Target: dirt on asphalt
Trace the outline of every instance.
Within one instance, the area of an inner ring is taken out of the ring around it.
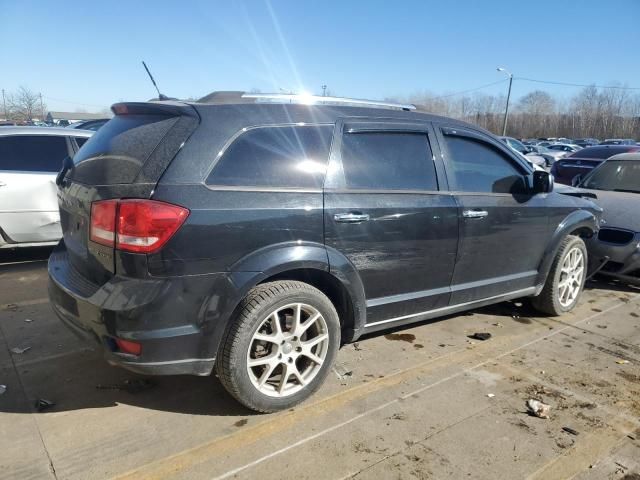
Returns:
[[[0,256],[0,384],[7,388],[0,396],[0,479],[221,478],[406,479],[448,478],[635,479],[640,473],[640,290],[610,283],[590,282],[576,311],[558,318],[540,317],[523,302],[509,302],[455,316],[370,335],[355,344],[342,346],[335,369],[350,375],[331,375],[317,394],[299,407],[278,414],[258,415],[243,408],[228,396],[215,377],[142,377],[105,363],[98,348],[76,338],[56,319],[47,302],[46,249],[12,256],[4,251]],[[551,405],[549,420],[528,415],[525,403],[530,398]],[[34,403],[41,398],[56,404],[38,413]],[[467,337],[477,332],[491,333],[491,338],[481,342]]]

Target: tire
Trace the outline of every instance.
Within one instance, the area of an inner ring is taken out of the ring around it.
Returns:
[[[259,285],[251,290],[238,307],[219,349],[216,367],[219,379],[228,392],[243,405],[258,412],[267,413],[290,408],[302,402],[309,397],[322,385],[334,362],[340,343],[340,321],[334,305],[321,291],[305,283],[296,281],[276,281]]]
[[[531,302],[534,307],[541,312],[553,316],[557,316],[572,310],[579,301],[586,280],[588,261],[587,251],[584,241],[579,237],[570,235],[564,239],[557,253],[543,288],[539,295],[533,298]],[[578,266],[569,274],[566,270],[571,270],[569,255],[575,255],[575,258],[581,258],[582,268],[581,272],[578,276]],[[563,288],[562,284],[570,286],[571,292]],[[571,275],[572,280],[568,280]]]

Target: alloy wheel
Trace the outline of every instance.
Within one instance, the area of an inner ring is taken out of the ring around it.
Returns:
[[[561,268],[561,273],[560,280],[558,284],[558,300],[563,307],[567,307],[574,303],[579,294],[583,283],[585,272],[585,267],[584,254],[580,248],[574,247],[565,256]]]
[[[311,305],[300,303],[293,303],[278,308],[270,313],[262,322],[252,337],[247,354],[247,370],[253,386],[263,394],[274,397],[286,397],[297,393],[310,383],[320,370],[325,361],[329,345],[329,334],[327,324],[321,313]]]

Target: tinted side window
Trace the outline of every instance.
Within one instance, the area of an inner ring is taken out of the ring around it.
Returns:
[[[344,133],[342,147],[342,160],[346,186],[350,188],[360,188],[402,190],[438,190],[435,168],[427,135],[419,133],[389,132],[377,132],[375,133]]]
[[[74,137],[77,144],[80,149],[89,138],[85,137]]]
[[[249,130],[238,137],[227,149],[210,174],[207,183],[211,185],[277,187],[310,188],[322,188],[327,165],[333,129],[331,125],[322,126],[304,126],[262,127]]]
[[[39,172],[58,172],[61,168],[63,159],[68,155],[68,150],[65,137],[53,136],[17,135],[16,136],[0,137],[0,170],[24,171]]]
[[[458,191],[473,192],[514,193],[514,189],[521,185],[523,175],[506,155],[487,143],[467,137],[452,135],[444,135],[449,154],[447,159],[453,179],[451,188]]]

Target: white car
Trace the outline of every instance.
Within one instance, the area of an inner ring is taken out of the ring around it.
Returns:
[[[0,249],[9,248],[54,245],[62,237],[57,198],[56,175],[60,170],[65,156],[73,157],[74,153],[96,132],[71,129],[48,127],[1,127],[0,132]]]

